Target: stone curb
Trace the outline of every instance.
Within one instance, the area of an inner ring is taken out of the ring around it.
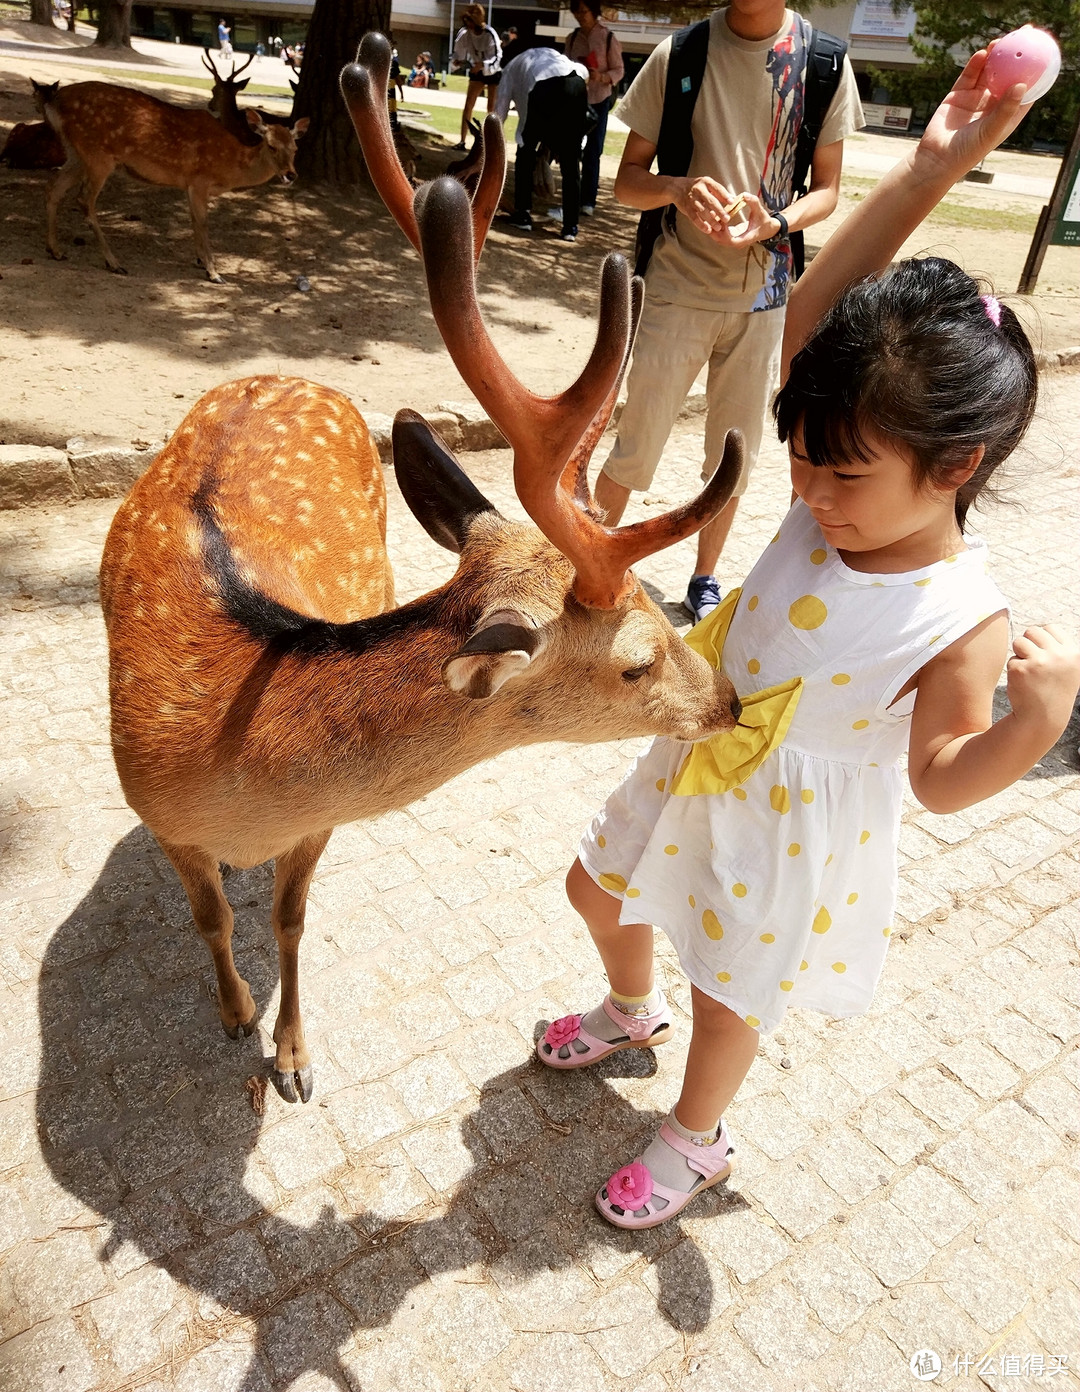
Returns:
[[[136,447],[128,442],[108,437],[94,436],[69,439],[66,450],[43,446],[0,444],[0,510],[87,498],[124,496],[163,446]],[[423,415],[451,449],[461,453],[507,447],[503,435],[476,402],[446,401]],[[392,416],[368,411],[364,417],[383,464],[392,462]],[[1080,345],[1037,355],[1037,366],[1043,370],[1080,365]],[[685,421],[704,414],[707,405],[705,388],[695,383],[677,419]],[[618,400],[610,424],[617,425],[624,404]]]

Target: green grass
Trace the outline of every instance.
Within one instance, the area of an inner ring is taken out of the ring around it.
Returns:
[[[407,108],[422,109],[430,119],[424,123],[424,128],[448,137],[455,143],[460,131],[461,113],[459,109],[440,106],[426,106],[417,89],[408,89],[404,99],[399,99],[398,107],[407,124],[408,119]],[[605,154],[620,159],[627,139],[625,133],[609,130],[605,144]],[[512,143],[516,135],[517,118],[515,113],[511,113],[504,127],[505,136],[508,143]],[[474,111],[474,118],[482,119],[485,113],[482,100]]]
[[[996,231],[1034,233],[1038,213],[1016,208],[1008,209],[984,207],[945,198],[926,219],[933,223],[990,232]],[[874,179],[844,173],[841,184],[841,192],[857,201],[878,182]]]

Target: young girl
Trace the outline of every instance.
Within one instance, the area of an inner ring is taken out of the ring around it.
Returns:
[[[1007,669],[1011,714],[992,724],[992,698],[1009,642],[1007,604],[986,572],[986,545],[962,532],[968,508],[1021,438],[1033,414],[1036,386],[1033,353],[1015,316],[949,261],[904,261],[881,273],[905,238],[963,173],[999,143],[1020,118],[1021,85],[997,102],[981,86],[984,52],[975,55],[920,141],[833,236],[792,295],[785,332],[785,378],[775,411],[781,438],[789,444],[794,501],[788,516],[739,591],[692,632],[687,641],[729,675],[744,702],[740,728],[692,746],[662,738],[639,760],[586,833],[566,886],[603,959],[611,989],[600,1007],[553,1022],[536,1047],[541,1061],[556,1070],[586,1066],[620,1048],[662,1043],[671,1034],[671,1013],[653,978],[653,923],[669,934],[691,983],[693,1027],[681,1096],[643,1156],[613,1174],[595,1197],[602,1216],[622,1228],[644,1228],[668,1220],[729,1171],[731,1146],[722,1117],[756,1054],[760,1030],[774,1030],[791,1004],[846,1017],[867,1010],[886,952],[895,897],[903,751],[913,792],[933,812],[957,811],[1009,787],[1049,750],[1066,727],[1080,678],[1080,652],[1056,627],[1034,628],[1015,641]]]

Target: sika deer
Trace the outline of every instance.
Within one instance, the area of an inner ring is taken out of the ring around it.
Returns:
[[[174,107],[136,90],[98,82],[86,82],[67,86],[45,104],[46,117],[63,141],[68,158],[50,186],[47,198],[47,248],[53,259],[65,259],[57,244],[56,225],[58,207],[65,194],[83,180],[87,214],[110,272],[126,274],[109,247],[96,216],[96,198],[118,164],[151,183],[184,189],[187,193],[197,255],[210,280],[220,284],[208,238],[207,213],[210,198],[227,190],[258,185],[278,175],[286,184],[294,180],[296,142],[309,125],[305,117],[290,129],[265,125],[255,111],[245,113],[259,140],[255,147],[245,147],[207,112]]]
[[[741,441],[732,434],[716,475],[694,501],[668,514],[616,530],[603,526],[589,492],[585,469],[612,409],[631,344],[641,292],[619,255],[604,263],[597,341],[582,375],[556,398],[537,398],[518,383],[494,351],[476,302],[474,268],[503,184],[504,145],[493,117],[474,201],[449,177],[424,185],[415,198],[395,155],[384,101],[389,54],[385,38],[368,34],[342,83],[376,186],[423,257],[435,316],[456,364],[513,446],[516,491],[539,529],[503,519],[469,481],[444,443],[416,412],[398,412],[393,438],[396,477],[409,507],[436,542],[461,554],[457,572],[443,588],[396,609],[385,541],[385,491],[378,459],[363,421],[344,395],[313,383],[269,377],[230,383],[203,396],[121,507],[106,541],[100,584],[109,637],[113,748],[125,795],[174,862],[216,966],[221,1023],[233,1037],[254,1027],[256,1006],[231,954],[232,913],[221,886],[219,862],[248,866],[276,858],[273,922],[282,976],[274,1083],[288,1101],[311,1096],[311,1069],[299,1011],[297,956],[310,880],[333,826],[405,806],[469,766],[510,747],[546,740],[595,741],[657,732],[692,740],[732,727],[740,707],[730,682],[684,645],[627,566],[699,529],[726,502],[740,473]]]

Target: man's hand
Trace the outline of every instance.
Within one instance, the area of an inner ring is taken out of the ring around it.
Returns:
[[[732,214],[729,205],[723,225],[714,231],[713,237],[718,243],[736,248],[743,248],[775,236],[780,228],[759,197],[745,191],[739,197],[740,207]]]
[[[726,209],[733,201],[734,197],[724,185],[706,175],[694,179],[686,178],[676,180],[677,194],[673,200],[677,209],[692,221],[695,226],[706,235],[714,235],[721,229],[726,230],[729,218]]]

